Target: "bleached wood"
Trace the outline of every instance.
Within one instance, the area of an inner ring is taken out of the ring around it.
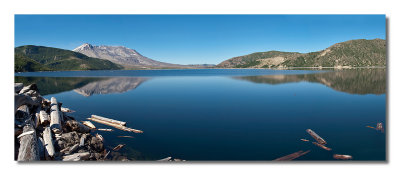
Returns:
[[[100,116],[96,115],[91,115],[91,117],[96,119],[106,121],[112,123],[121,125],[126,126],[126,122],[116,120]]]
[[[43,132],[43,137],[45,145],[45,149],[47,153],[47,155],[51,158],[53,158],[55,154],[55,150],[54,148],[52,135],[50,127],[45,127],[45,130]]]
[[[56,99],[57,98],[51,97],[51,109],[50,118],[51,116],[50,123],[50,127],[53,131],[55,133],[60,133],[62,132],[61,125],[61,112],[59,110],[58,103]]]
[[[89,158],[90,154],[89,152],[85,152],[83,153],[76,153],[71,155],[63,156],[62,162],[63,161],[74,161],[87,160]]]
[[[50,122],[49,116],[44,110],[41,110],[39,114],[40,116],[40,123],[44,126],[46,126],[51,123]]]
[[[34,127],[34,124],[31,118],[29,113],[29,109],[27,105],[22,105],[16,110],[22,113],[23,113],[23,117],[25,121],[25,125],[23,127],[23,133],[32,133],[30,134],[26,134],[20,137],[19,140],[20,145],[18,151],[18,156],[17,160],[20,161],[31,161],[40,160],[39,152],[38,143],[36,135],[36,131]]]
[[[143,131],[135,129],[129,128],[128,127],[113,123],[112,123],[105,121],[94,118],[86,118],[89,120],[93,121],[106,125],[111,126],[118,129],[125,131],[127,131],[137,133],[143,133]]]

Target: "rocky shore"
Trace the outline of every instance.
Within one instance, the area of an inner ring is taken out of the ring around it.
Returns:
[[[62,107],[62,103],[57,101],[53,96],[50,100],[44,98],[40,95],[36,84],[25,86],[21,83],[15,83],[15,160],[20,161],[35,161],[39,160],[62,161],[102,160],[112,160],[108,157],[111,151],[106,150],[103,143],[103,138],[100,134],[91,135],[91,128],[77,121],[67,113],[71,110]],[[118,160],[128,160],[120,157]]]

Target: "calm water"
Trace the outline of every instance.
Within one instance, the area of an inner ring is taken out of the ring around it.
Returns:
[[[205,69],[203,70],[169,70],[54,72],[16,73],[16,82],[37,83],[42,94],[47,98],[56,97],[65,106],[77,111],[71,114],[80,121],[94,114],[128,122],[128,127],[143,130],[144,134],[134,134],[121,131],[107,132],[98,131],[105,139],[106,148],[108,149],[122,143],[128,145],[119,151],[130,159],[155,160],[170,156],[187,160],[272,160],[300,150],[311,150],[311,152],[296,160],[333,160],[332,154],[348,154],[353,156],[355,160],[386,160],[386,134],[366,127],[367,125],[376,126],[376,122],[383,122],[386,127],[386,69],[371,69],[332,71],[282,70],[237,70]],[[312,129],[327,141],[332,151],[326,151],[308,142],[299,141],[303,138],[313,140],[306,132],[308,128]],[[136,138],[119,138],[120,135],[132,135]],[[110,128],[95,122],[96,127]]]

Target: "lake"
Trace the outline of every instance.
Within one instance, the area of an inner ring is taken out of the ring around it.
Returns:
[[[186,160],[272,160],[302,150],[311,152],[295,160],[334,160],[332,154],[343,154],[352,155],[354,160],[386,160],[386,134],[365,126],[374,126],[381,121],[386,130],[386,69],[322,70],[278,70],[256,69],[195,69],[193,70],[146,70],[39,72],[15,73],[15,80],[25,84],[36,83],[42,95],[48,99],[55,97],[67,107],[77,112],[69,114],[81,122],[93,114],[127,122],[128,127],[143,130],[142,135],[116,130],[112,132],[94,131],[104,136],[107,150],[119,144],[127,145],[117,153],[112,154],[115,160],[121,155],[133,160],[158,160],[169,156]],[[327,141],[327,146],[333,151],[326,151],[312,144],[313,139],[305,130],[310,128]],[[111,128],[100,124],[93,122],[99,128]],[[135,138],[121,138],[116,136],[131,135]],[[300,141],[307,138],[310,142]]]

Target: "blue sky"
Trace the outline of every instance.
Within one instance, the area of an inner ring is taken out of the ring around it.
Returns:
[[[237,56],[244,55],[256,52],[275,50],[281,51],[308,52],[322,50],[336,43],[354,39],[373,39],[377,38],[386,39],[386,22],[385,15],[15,15],[15,46],[28,45],[40,45],[71,50],[84,43],[89,43],[95,45],[122,45],[136,50],[143,55],[159,61],[182,64],[200,64],[204,63],[217,64],[224,60]]]

